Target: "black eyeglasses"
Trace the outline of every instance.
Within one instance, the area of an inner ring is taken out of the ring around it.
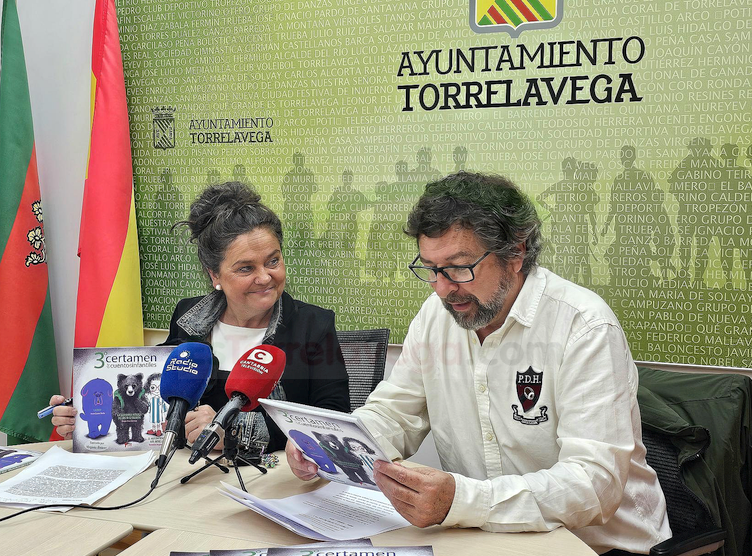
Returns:
[[[492,252],[487,250],[478,260],[471,264],[439,267],[428,267],[414,264],[419,260],[420,256],[419,254],[408,267],[419,280],[431,283],[437,282],[439,272],[451,282],[458,283],[464,283],[474,281],[474,268]]]

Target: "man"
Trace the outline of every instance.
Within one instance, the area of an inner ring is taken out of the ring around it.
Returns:
[[[401,355],[390,376],[375,389],[365,406],[355,411],[392,460],[413,455],[430,429],[444,470],[408,468],[398,463],[376,462],[376,484],[403,516],[418,527],[433,525],[479,527],[491,531],[547,531],[565,525],[600,554],[614,549],[641,554],[670,535],[664,498],[655,474],[646,463],[636,396],[638,375],[624,335],[614,314],[597,295],[535,265],[541,247],[540,222],[531,202],[506,178],[461,172],[429,185],[408,218],[407,233],[417,239],[419,253],[410,269],[435,289],[412,322]],[[304,479],[312,478],[317,468],[288,443],[288,459],[295,474]]]

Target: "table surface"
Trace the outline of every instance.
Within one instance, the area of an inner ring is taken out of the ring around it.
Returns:
[[[238,503],[219,494],[220,480],[238,487],[234,468],[227,474],[212,466],[185,484],[180,484],[181,478],[199,467],[188,464],[189,450],[180,450],[175,454],[161,478],[158,486],[148,498],[134,506],[116,511],[100,512],[75,508],[64,515],[94,522],[117,522],[144,531],[167,529],[175,531],[172,537],[163,532],[151,542],[156,542],[161,538],[169,538],[169,550],[190,550],[195,538],[177,533],[182,531],[240,541],[244,544],[224,548],[248,548],[304,544],[312,542],[270,521]],[[411,526],[373,536],[374,546],[432,545],[437,556],[467,553],[469,546],[476,554],[547,556],[551,554],[593,556],[594,552],[574,534],[563,528],[545,533],[491,533],[475,529],[447,529],[436,526],[424,529]],[[314,490],[327,483],[322,479],[306,482],[299,481],[290,471],[283,453],[279,453],[281,463],[264,475],[252,467],[240,468],[247,491],[261,498],[280,498]],[[153,466],[95,504],[101,506],[114,506],[138,499],[148,491],[156,471]],[[150,539],[150,535],[134,545],[126,554],[141,554],[139,545]],[[41,443],[27,448],[45,450],[52,443]],[[70,450],[71,441],[55,443]]]
[[[103,522],[62,514],[58,512],[30,512],[0,523],[0,553],[15,556],[92,556],[129,535],[134,530],[128,522]],[[19,510],[0,507],[0,517],[4,517]]]
[[[162,529],[153,532],[122,552],[117,556],[151,556],[162,555],[167,556],[171,551],[194,552],[203,552],[207,554],[211,550],[238,550],[269,547],[254,544],[248,540],[173,529]]]

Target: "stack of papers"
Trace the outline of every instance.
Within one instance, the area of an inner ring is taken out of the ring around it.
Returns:
[[[223,482],[221,493],[286,528],[302,536],[322,541],[340,541],[367,537],[411,525],[394,508],[382,492],[335,483],[330,483],[318,490],[281,499],[261,499]]]
[[[140,455],[127,457],[119,457],[89,454],[75,454],[68,452],[57,446],[53,447],[17,475],[0,484],[0,504],[12,507],[25,508],[38,505],[59,504],[53,511],[66,511],[70,509],[67,505],[91,504],[108,494],[150,466],[155,459],[155,452],[150,451]]]

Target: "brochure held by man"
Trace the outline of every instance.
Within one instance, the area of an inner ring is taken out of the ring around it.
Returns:
[[[373,477],[373,463],[377,460],[390,461],[359,419],[350,414],[280,400],[260,399],[260,403],[286,436],[293,441],[307,459],[318,465],[319,476],[332,482],[378,490]]]

